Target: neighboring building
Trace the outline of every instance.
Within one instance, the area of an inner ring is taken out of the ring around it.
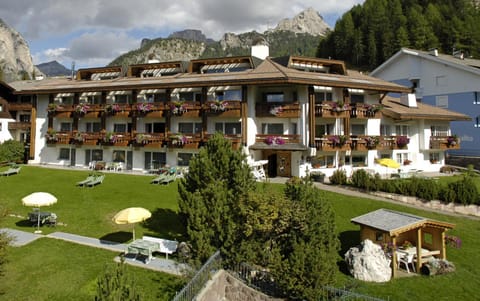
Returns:
[[[452,110],[470,116],[472,120],[454,121],[451,126],[452,131],[459,136],[462,145],[461,149],[448,151],[453,155],[480,157],[480,89],[479,85],[480,79],[480,60],[465,58],[463,53],[459,51],[453,55],[439,54],[436,49],[429,52],[403,48],[369,74],[372,76],[411,87],[415,90],[416,98],[423,103],[430,104],[438,107]]]
[[[30,97],[18,97],[14,95],[14,89],[4,82],[0,82],[0,143],[11,139],[23,142],[29,143],[30,135],[29,137],[31,123],[30,114],[31,114],[32,104]]]
[[[268,160],[267,170],[268,176],[304,176],[313,169],[322,171],[328,176],[340,166],[350,172],[355,168],[367,168],[384,174],[386,168],[375,163],[376,158],[390,157],[402,163],[410,163],[408,169],[438,170],[444,161],[444,151],[447,147],[458,148],[459,144],[449,140],[450,132],[449,121],[469,118],[464,115],[417,103],[407,87],[346,70],[344,62],[332,60],[291,56],[279,58],[265,57],[265,45],[252,47],[252,56],[200,59],[187,62],[162,62],[134,65],[125,70],[120,67],[91,68],[78,70],[76,79],[51,79],[10,83],[20,99],[32,98],[32,147],[30,153],[32,163],[87,167],[93,161],[122,162],[127,170],[145,171],[163,166],[188,166],[189,161],[214,132],[220,131],[231,141],[234,148],[244,146],[247,154],[254,160]],[[387,93],[398,93],[403,95],[402,99],[390,99]]]

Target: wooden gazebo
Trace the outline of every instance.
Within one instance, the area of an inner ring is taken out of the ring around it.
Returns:
[[[395,277],[396,273],[397,261],[396,246],[401,246],[407,241],[412,243],[416,249],[416,271],[419,272],[422,265],[422,259],[434,256],[442,259],[446,259],[445,237],[445,232],[450,229],[454,228],[454,224],[432,220],[422,217],[406,213],[385,209],[380,209],[351,219],[352,223],[360,225],[360,237],[361,241],[368,239],[378,244],[390,244],[393,246],[392,251],[392,276]]]

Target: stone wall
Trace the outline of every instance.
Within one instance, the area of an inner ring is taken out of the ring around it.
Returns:
[[[379,197],[386,198],[405,203],[425,208],[441,211],[461,214],[466,215],[470,215],[480,217],[480,207],[477,205],[464,205],[452,203],[444,203],[438,200],[426,201],[415,197],[407,196],[400,195],[391,193],[383,192],[377,191],[379,192],[370,192],[370,194],[374,195]]]
[[[234,277],[224,270],[219,270],[206,284],[205,288],[197,295],[196,300],[199,301],[209,301],[213,300],[224,301],[281,301],[284,299],[273,298],[266,295],[247,286],[242,282]]]

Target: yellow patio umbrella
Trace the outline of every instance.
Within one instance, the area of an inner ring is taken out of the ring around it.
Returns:
[[[400,167],[400,164],[394,160],[390,158],[383,158],[377,161],[378,163],[379,164],[386,167],[397,169]]]
[[[114,216],[112,220],[117,224],[133,224],[133,240],[135,240],[135,223],[142,222],[151,217],[151,212],[148,210],[144,208],[140,207],[130,207],[132,208],[127,208],[120,211]]]

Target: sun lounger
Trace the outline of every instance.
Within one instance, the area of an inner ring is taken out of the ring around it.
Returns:
[[[18,168],[10,168],[6,171],[0,173],[1,176],[9,176],[14,175],[19,173],[21,167],[16,167]]]
[[[168,184],[174,181],[175,181],[176,177],[176,174],[170,174],[166,175],[164,179],[159,182],[158,184]]]
[[[92,181],[94,181],[96,177],[94,176],[88,176],[85,180],[77,182],[76,184],[77,186],[81,186],[85,187],[86,185]]]
[[[89,182],[86,184],[88,187],[92,187],[102,183],[105,177],[104,175],[100,175],[102,176],[97,176],[94,180]]]
[[[154,184],[158,184],[166,178],[168,176],[165,174],[160,174],[160,175],[151,180],[151,182],[149,183]]]

